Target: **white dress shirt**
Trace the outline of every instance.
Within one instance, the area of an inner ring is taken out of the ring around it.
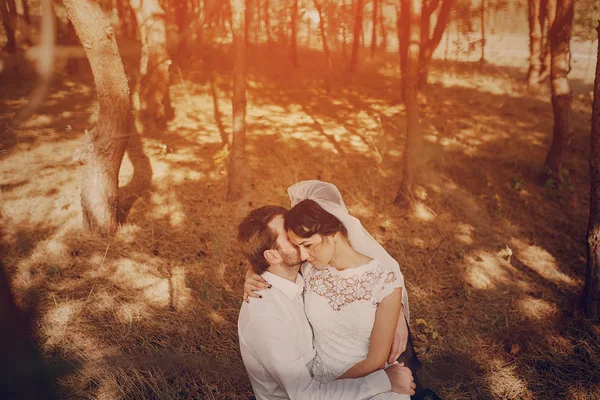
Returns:
[[[363,378],[338,380],[327,383],[320,383],[311,376],[312,361],[315,354],[312,342],[313,336],[311,328],[304,311],[303,293],[304,281],[300,274],[295,283],[266,271],[262,276],[271,284],[272,288],[261,291],[262,299],[254,299],[249,303],[243,302],[238,321],[238,331],[241,355],[257,400],[284,399],[298,400],[302,399],[353,400],[362,400],[392,389],[386,373],[381,369]]]

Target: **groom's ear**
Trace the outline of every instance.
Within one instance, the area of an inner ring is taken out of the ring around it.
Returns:
[[[278,251],[273,249],[268,249],[263,252],[263,255],[269,264],[275,264],[279,262],[280,260],[280,256]]]

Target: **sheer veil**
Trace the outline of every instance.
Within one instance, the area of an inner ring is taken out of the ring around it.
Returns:
[[[287,191],[290,198],[292,207],[301,201],[307,199],[313,200],[326,211],[333,215],[344,224],[347,230],[350,243],[355,250],[369,257],[378,260],[384,267],[393,271],[402,286],[402,302],[404,306],[404,312],[408,322],[410,316],[407,292],[404,283],[404,279],[397,261],[392,258],[387,252],[364,228],[358,219],[350,215],[345,205],[341,195],[336,186],[330,183],[314,180],[308,180],[299,182],[289,187]]]

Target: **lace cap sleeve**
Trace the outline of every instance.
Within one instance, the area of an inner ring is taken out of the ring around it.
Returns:
[[[396,289],[403,287],[403,283],[397,276],[394,272],[380,266],[378,266],[377,271],[378,271],[376,280],[375,281],[373,287],[371,300],[373,304],[378,305],[382,301]]]

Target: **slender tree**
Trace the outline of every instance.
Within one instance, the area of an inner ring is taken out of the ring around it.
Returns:
[[[557,0],[541,0],[542,18],[545,22],[546,28],[546,40],[543,47],[542,62],[542,66],[539,80],[542,82],[546,80],[551,74],[551,61],[552,57],[551,50],[551,45],[550,30],[553,25],[556,18],[557,8]]]
[[[574,13],[574,0],[557,0],[556,16],[549,32],[551,47],[551,85],[552,103],[554,118],[553,140],[546,158],[541,180],[545,182],[552,178],[556,184],[562,182],[562,169],[564,154],[572,136],[572,131],[570,123],[571,117],[572,92],[567,78],[570,68],[570,43]]]
[[[270,0],[264,0],[264,11],[265,29],[267,37],[267,44],[269,49],[271,48],[272,44],[271,28],[270,17]]]
[[[600,321],[600,41],[599,39],[598,46],[594,92],[590,146],[590,169],[591,191],[589,224],[588,225],[588,245],[585,283],[582,300],[582,306],[584,314],[587,318],[592,318]],[[597,28],[598,38],[600,38],[600,21]]]
[[[371,49],[371,57],[374,57],[377,47],[377,34],[378,12],[378,0],[373,0],[372,19],[372,26]]]
[[[165,13],[158,0],[130,0],[130,4],[135,13],[137,21],[142,48],[140,63],[140,78],[137,90],[140,98],[140,109],[145,120],[152,128],[163,129],[170,113],[169,80],[169,67],[171,63],[167,50]]]
[[[529,0],[528,3],[529,28],[530,46],[530,63],[528,75],[528,84],[531,89],[537,89],[539,85],[542,59],[542,21],[540,17],[541,11],[541,0]]]
[[[449,23],[451,10],[454,0],[442,0],[441,3],[438,1],[432,1],[428,2],[422,6],[421,23],[421,34],[419,58],[419,71],[418,75],[419,91],[423,90],[427,83],[428,79],[430,63],[434,52],[440,43],[444,32]],[[436,23],[432,33],[431,30],[431,22],[433,17],[435,17]]]
[[[364,0],[356,0],[354,21],[353,40],[352,50],[349,67],[349,72],[355,72],[358,64],[359,52],[363,21]]]
[[[381,48],[385,51],[387,48],[387,33],[386,29],[384,9],[385,5],[385,1],[383,0],[382,1],[379,7],[378,6],[379,11],[379,15],[378,19],[381,31]]]
[[[331,90],[331,76],[332,66],[330,53],[327,36],[326,31],[327,33],[326,19],[321,2],[317,0],[313,0],[314,4],[319,16],[319,26],[321,35],[323,50],[325,55],[326,67],[326,78],[325,83],[326,89],[329,93]]]
[[[298,25],[298,0],[292,0],[291,20],[290,25],[291,23],[291,37],[290,58],[293,66],[298,67],[297,41]]]
[[[96,125],[84,136],[82,146],[74,153],[74,159],[82,163],[81,199],[84,227],[92,231],[102,233],[112,233],[117,229],[118,185],[118,173],[127,144],[127,127],[130,108],[129,91],[126,77],[113,30],[108,19],[97,3],[89,0],[64,0],[68,18],[72,23],[83,46],[91,67],[97,91],[100,109]]]
[[[419,112],[417,98],[419,87],[418,79],[419,69],[419,63],[421,47],[421,22],[422,0],[410,0],[407,5],[408,7],[404,10],[408,16],[409,23],[407,27],[408,35],[408,48],[405,67],[406,68],[404,85],[407,123],[402,175],[402,179],[394,203],[397,205],[408,205],[412,204],[414,197],[414,188],[415,176],[417,167],[418,151],[420,144]]]
[[[243,187],[243,175],[245,168],[245,152],[246,128],[245,124],[246,108],[246,56],[245,27],[246,23],[245,18],[246,13],[245,11],[246,5],[244,0],[231,0],[231,12],[233,39],[234,56],[233,75],[233,90],[232,105],[233,121],[232,125],[233,133],[233,137],[229,163],[229,177],[227,197],[227,201],[235,201],[241,198]]]
[[[485,61],[485,47],[486,43],[485,28],[485,14],[486,4],[485,0],[481,0],[480,7],[480,18],[481,40],[481,52],[480,63],[484,63]]]

